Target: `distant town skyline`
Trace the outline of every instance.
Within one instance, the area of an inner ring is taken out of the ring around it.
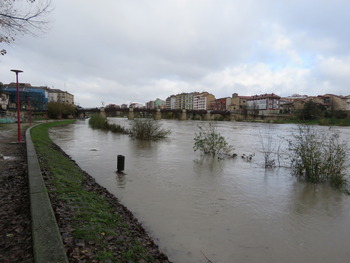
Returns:
[[[207,93],[214,96],[215,99],[232,98],[234,94],[238,95],[239,96],[244,96],[249,97],[258,96],[266,94],[269,94],[269,93],[256,94],[250,95],[234,93],[231,94],[231,96],[219,97],[215,96],[215,94],[209,93],[206,91],[192,91],[188,92],[182,92],[174,94],[170,94],[165,98],[163,98],[157,97],[145,102],[139,102],[131,100],[127,102],[120,103],[120,104],[112,102],[107,104],[103,101],[102,100],[98,106],[98,102],[95,106],[89,106],[92,107],[104,107],[110,105],[116,105],[120,106],[122,105],[126,105],[130,106],[131,104],[135,105],[144,106],[148,107],[147,106],[148,103],[158,100],[161,100],[166,101],[169,97],[174,96],[181,94],[186,94],[197,93],[201,94],[203,93]],[[327,92],[329,93],[311,95],[294,93],[287,96],[280,96],[281,98],[295,98],[300,97],[298,98],[306,97],[321,96],[327,94],[331,94],[336,96],[345,97],[350,97],[350,95],[345,96],[331,93]],[[57,89],[52,88],[42,85],[38,85],[39,87],[46,88],[50,90],[55,90],[67,93],[71,93],[67,90]],[[35,86],[34,86],[29,83],[19,83],[20,86],[28,86],[37,87]],[[7,84],[2,83],[4,87],[5,87],[9,85],[15,85],[14,81],[9,83]],[[80,106],[82,106],[78,103],[74,103],[75,105]],[[279,95],[273,92],[271,94]],[[71,94],[73,96],[74,98],[74,94]]]
[[[4,83],[14,82],[15,77],[11,69],[23,70],[19,77],[19,81],[68,91],[75,95],[75,102],[84,107],[90,107],[113,103],[118,104],[134,102],[144,103],[158,97],[164,99],[170,94],[194,91],[206,91],[213,94],[218,98],[230,96],[234,93],[249,95],[272,93],[284,97],[295,93],[313,95],[331,93],[345,96],[349,95],[350,71],[350,34],[346,27],[350,22],[350,2],[343,0],[303,1],[295,0],[275,1],[201,0],[186,1],[174,0],[146,0],[134,2],[127,2],[104,0],[95,2],[59,0],[54,2],[49,31],[35,38],[31,36],[18,36],[13,44],[6,46],[7,54],[0,57],[0,81]]]

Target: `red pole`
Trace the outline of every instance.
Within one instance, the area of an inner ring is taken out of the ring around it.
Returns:
[[[21,128],[20,111],[20,98],[19,89],[18,76],[18,72],[16,72],[16,85],[17,101],[17,116],[18,132],[18,142],[21,142],[22,141],[21,134]]]
[[[16,84],[17,102],[17,120],[18,132],[17,130],[18,136],[18,142],[22,142],[21,131],[20,114],[20,97],[19,90],[18,73],[24,72],[20,70],[10,70],[14,72],[15,72],[16,76]]]
[[[31,106],[31,102],[29,99],[29,125],[31,128],[32,124],[32,111]]]

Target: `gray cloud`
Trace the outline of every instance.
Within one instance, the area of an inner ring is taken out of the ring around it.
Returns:
[[[56,1],[52,19],[51,31],[37,39],[26,36],[17,40],[14,45],[8,48],[8,54],[0,59],[0,74],[2,82],[11,82],[14,78],[11,68],[20,68],[25,71],[20,78],[35,85],[47,85],[66,90],[74,94],[77,102],[84,106],[99,106],[101,102],[122,104],[133,101],[144,102],[158,97],[164,99],[173,93],[208,90],[218,97],[229,96],[234,92],[249,95],[270,92],[285,95],[300,93],[312,95],[330,92],[349,96],[347,84],[349,80],[350,55],[348,50],[350,34],[346,28],[350,21],[348,14],[350,3],[344,0],[303,1],[295,0],[284,1],[266,0],[233,1],[229,0],[166,0],[121,1],[103,0],[96,2],[60,0]]]

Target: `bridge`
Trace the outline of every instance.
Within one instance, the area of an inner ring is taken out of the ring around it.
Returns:
[[[237,113],[230,111],[222,111],[200,110],[166,109],[152,109],[130,108],[105,108],[82,108],[78,109],[78,114],[79,118],[87,118],[95,114],[99,114],[105,117],[125,117],[132,121],[135,118],[148,117],[152,118],[156,120],[167,119],[190,120],[203,120],[207,121],[214,120],[221,120],[232,121],[237,119]]]

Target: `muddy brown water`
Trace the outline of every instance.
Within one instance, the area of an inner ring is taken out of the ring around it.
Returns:
[[[194,135],[205,122],[193,121],[161,121],[164,128],[170,128],[172,132],[169,138],[158,142],[141,142],[130,138],[126,135],[120,135],[89,128],[87,121],[80,121],[75,124],[51,130],[50,135],[56,143],[99,183],[120,199],[137,217],[173,262],[213,262],[217,263],[264,262],[308,262],[348,262],[350,255],[350,197],[333,189],[327,185],[318,185],[302,182],[292,176],[288,167],[288,161],[280,157],[282,167],[269,170],[262,168],[263,159],[261,139],[267,145],[267,138],[270,134],[276,150],[280,145],[282,157],[285,145],[283,138],[290,138],[296,127],[295,125],[273,125],[254,123],[222,122],[216,123],[217,129],[235,149],[238,157],[233,159],[202,158],[199,153],[193,151]],[[117,165],[116,157],[120,154],[125,156],[125,175],[116,175]],[[350,127],[338,128],[343,139],[350,138]],[[129,125],[126,119],[111,118],[110,122]],[[247,162],[240,156],[254,154],[252,162]],[[322,132],[330,128],[314,126]]]

